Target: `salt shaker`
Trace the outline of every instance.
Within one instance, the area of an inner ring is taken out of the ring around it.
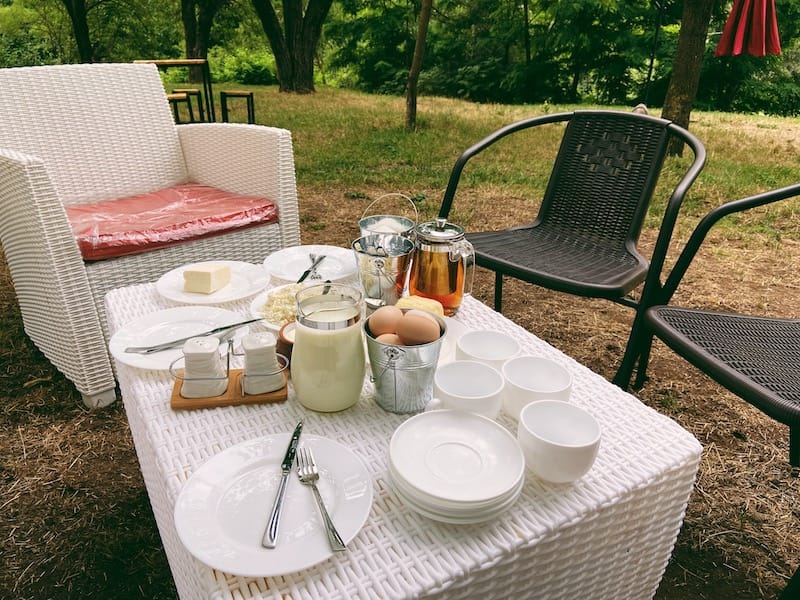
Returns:
[[[242,345],[245,355],[245,362],[244,393],[252,395],[268,393],[283,388],[287,383],[278,360],[276,350],[277,339],[271,332],[260,332],[247,334],[242,341]]]
[[[180,393],[184,398],[201,398],[218,396],[226,391],[228,383],[219,352],[219,339],[213,336],[191,338],[184,343],[183,350],[185,362],[183,381]]]

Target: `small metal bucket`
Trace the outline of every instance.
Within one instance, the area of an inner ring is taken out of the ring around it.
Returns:
[[[376,340],[370,331],[368,321],[365,322],[364,329],[371,372],[370,381],[375,385],[375,398],[378,405],[386,411],[394,413],[415,413],[423,410],[433,397],[433,380],[447,326],[442,318],[436,317],[441,329],[441,336],[432,343],[415,346],[399,346],[384,344]]]
[[[379,306],[383,304],[392,305],[403,295],[415,245],[410,239],[397,235],[374,234],[357,239],[351,244],[356,256],[359,279],[364,290],[365,300],[368,305]]]
[[[359,221],[360,235],[363,237],[371,235],[397,235],[413,239],[414,230],[418,221],[418,209],[412,200],[403,194],[397,193],[390,193],[381,196],[368,205]],[[377,203],[385,203],[386,198],[398,197],[409,203],[414,213],[414,219],[404,216],[392,214],[368,214]]]

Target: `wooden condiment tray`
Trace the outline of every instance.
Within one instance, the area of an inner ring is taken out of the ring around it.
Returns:
[[[183,383],[182,379],[176,379],[173,388],[170,400],[171,408],[176,410],[210,408],[248,404],[285,402],[288,397],[288,376],[285,372],[287,385],[280,389],[269,393],[252,395],[242,394],[241,380],[243,369],[231,369],[229,373],[227,390],[222,394],[217,396],[204,398],[186,398],[180,395]]]

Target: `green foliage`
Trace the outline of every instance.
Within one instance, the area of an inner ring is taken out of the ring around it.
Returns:
[[[245,85],[272,85],[277,83],[274,58],[266,49],[256,50],[234,50],[228,53],[219,48],[214,48],[209,53],[209,61],[214,64],[213,77],[216,81],[236,82]]]

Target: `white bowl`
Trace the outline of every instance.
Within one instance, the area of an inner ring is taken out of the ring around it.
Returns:
[[[505,362],[502,368],[505,385],[503,404],[503,409],[506,414],[514,419],[518,419],[522,408],[532,402],[545,399],[568,400],[571,394],[572,382],[572,376],[566,368],[557,362],[548,358],[533,356],[518,356]]]
[[[568,402],[553,400],[544,400],[528,404],[521,411],[518,426],[517,437],[525,457],[527,467],[537,476],[547,481],[558,483],[565,483],[577,480],[589,471],[593,464],[600,446],[601,432],[599,424],[588,412]]]
[[[508,335],[502,332],[489,330],[472,330],[460,337],[456,346],[456,360],[471,360],[485,363],[499,370],[507,360],[516,356],[520,350],[518,342]]]
[[[504,382],[502,374],[494,368],[481,362],[456,360],[452,362],[439,366],[434,374],[434,398],[430,408],[442,408],[466,411],[482,415],[492,419],[496,418],[503,406],[503,396]]]

